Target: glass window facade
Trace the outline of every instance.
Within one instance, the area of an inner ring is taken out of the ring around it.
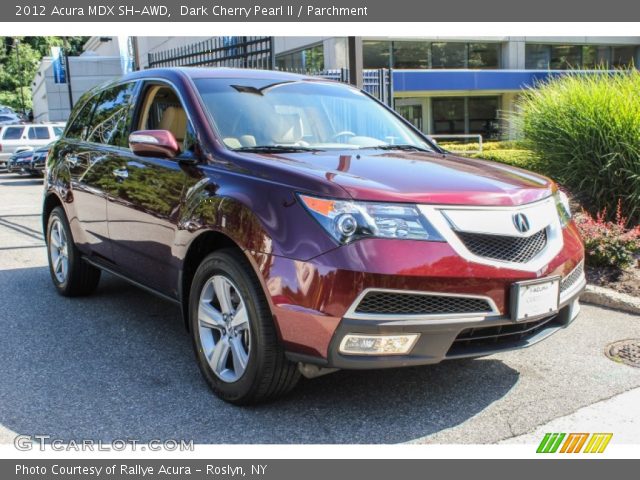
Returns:
[[[302,50],[279,55],[276,58],[276,65],[280,70],[291,71],[299,71],[312,72],[324,70],[324,54],[323,45],[319,44]]]
[[[582,67],[582,50],[581,46],[571,45],[568,46],[564,45],[554,46],[551,47],[550,68],[556,70],[562,70],[573,69]]]
[[[591,69],[599,67],[612,68],[622,68],[635,64],[635,59],[637,52],[637,46],[580,45],[561,45],[527,44],[525,48],[525,68],[530,69],[549,69],[556,70],[579,69]]]
[[[468,67],[473,69],[498,68],[500,64],[500,45],[495,43],[472,43],[468,45]]]
[[[363,63],[365,69],[382,68],[409,69],[496,69],[500,67],[500,59],[501,45],[497,43],[430,42],[424,41],[374,41],[364,40],[363,45]]]
[[[431,55],[429,45],[428,43],[415,41],[404,41],[402,42],[393,42],[393,56],[394,68],[401,69],[429,69]],[[389,60],[387,59],[387,65]]]
[[[404,118],[421,131],[424,131],[423,124],[423,110],[421,104],[407,104],[403,105],[396,105],[395,111],[400,114]]]
[[[467,45],[463,43],[433,43],[431,45],[432,57],[431,68],[438,69],[459,69],[466,68],[467,64]]]
[[[636,63],[634,62],[637,48],[634,46],[623,46],[619,47],[613,47],[611,55],[611,66],[618,68],[625,67]]]
[[[392,47],[391,42],[381,41],[363,41],[363,62],[364,68],[391,68],[391,51]]]
[[[436,134],[481,134],[484,139],[490,139],[497,138],[499,134],[499,123],[498,114],[500,106],[500,98],[496,96],[478,96],[476,97],[436,97],[431,99],[432,115],[432,126],[431,133]]]

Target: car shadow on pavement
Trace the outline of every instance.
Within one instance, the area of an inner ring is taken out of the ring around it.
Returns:
[[[453,361],[427,367],[372,371],[343,371],[312,380],[303,380],[289,396],[267,405],[248,408],[233,407],[217,399],[207,388],[196,366],[189,337],[180,321],[178,309],[114,277],[105,275],[96,294],[90,297],[70,299],[58,296],[51,285],[47,267],[0,270],[3,300],[0,316],[0,426],[17,434],[44,435],[65,440],[96,440],[133,439],[144,443],[156,439],[192,440],[196,443],[391,443],[413,440],[461,424],[504,396],[518,382],[519,372],[494,359]]]

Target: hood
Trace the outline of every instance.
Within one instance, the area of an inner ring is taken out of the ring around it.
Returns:
[[[433,204],[447,204],[501,206],[521,205],[548,197],[555,189],[554,183],[548,178],[517,168],[494,162],[426,152],[380,152],[368,150],[361,152],[320,152],[258,155],[278,164],[282,168],[297,170],[320,177],[326,181],[339,186],[355,199],[360,200]]]

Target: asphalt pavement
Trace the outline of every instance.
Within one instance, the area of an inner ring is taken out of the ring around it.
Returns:
[[[160,439],[192,440],[196,443],[493,443],[537,431],[537,427],[558,418],[570,415],[582,408],[640,386],[640,369],[611,362],[603,353],[607,343],[640,335],[640,317],[586,305],[576,323],[529,349],[474,360],[452,361],[429,367],[379,371],[345,371],[302,382],[288,397],[267,405],[248,408],[233,407],[217,399],[207,387],[196,366],[190,340],[181,323],[177,308],[112,276],[104,275],[96,295],[71,300],[57,295],[50,282],[40,224],[42,182],[0,172],[0,443],[11,443],[16,434],[44,434],[67,440]],[[629,418],[640,418],[640,404],[627,403]]]

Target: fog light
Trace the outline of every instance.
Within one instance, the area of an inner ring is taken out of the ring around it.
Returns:
[[[340,345],[339,351],[344,354],[351,355],[400,355],[409,353],[417,341],[419,334],[385,335],[374,335],[348,334],[343,339]]]

